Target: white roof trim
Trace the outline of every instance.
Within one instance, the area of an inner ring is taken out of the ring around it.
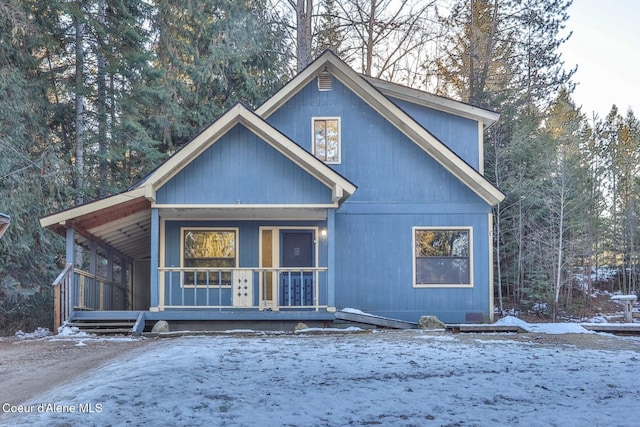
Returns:
[[[321,71],[325,68],[375,110],[388,120],[400,131],[419,146],[490,205],[495,206],[504,199],[504,194],[488,181],[476,170],[458,156],[451,150],[368,82],[349,67],[334,54],[328,51],[323,54],[256,110],[257,114],[264,118],[269,116],[285,103],[307,84]]]
[[[458,101],[436,95],[416,89],[385,81],[367,76],[361,76],[364,78],[386,96],[391,97],[412,103],[452,114],[473,120],[482,122],[485,128],[490,126],[496,122],[499,118],[501,114]]]
[[[309,173],[332,190],[334,202],[342,201],[355,192],[356,187],[351,183],[263,120],[241,104],[236,104],[214,123],[202,132],[182,149],[171,157],[139,185],[148,188],[152,188],[151,192],[147,191],[147,196],[155,200],[155,191],[167,182],[199,155],[220,139],[233,127],[237,124],[241,124],[253,133],[276,149],[304,170]]]

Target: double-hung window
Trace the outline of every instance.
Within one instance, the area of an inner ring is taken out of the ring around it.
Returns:
[[[185,269],[184,280],[186,286],[231,286],[231,269],[237,267],[238,254],[237,245],[237,229],[182,228],[181,232],[182,244],[182,265]]]
[[[414,286],[418,287],[435,286],[473,286],[471,267],[472,263],[472,229],[468,227],[413,227],[414,269]]]
[[[341,138],[340,119],[337,117],[317,117],[312,119],[312,147],[314,156],[325,163],[334,164],[339,164],[341,161]]]

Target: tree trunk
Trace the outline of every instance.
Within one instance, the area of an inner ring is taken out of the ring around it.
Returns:
[[[291,4],[294,8],[296,13],[297,31],[297,71],[300,72],[311,62],[312,28],[312,20],[313,0],[299,0],[294,4],[291,0]]]
[[[105,59],[103,49],[105,48],[105,44],[100,36],[98,36],[97,47],[97,92],[98,103],[97,107],[98,111],[98,135],[99,167],[98,195],[102,198],[108,195],[106,186],[108,178],[108,164],[106,157],[108,148],[107,135],[107,128],[106,81]],[[104,30],[105,20],[105,0],[99,0],[98,5],[98,21]]]
[[[82,204],[84,200],[84,122],[83,118],[84,112],[84,100],[83,96],[84,86],[83,76],[84,56],[83,46],[84,38],[84,25],[80,20],[80,18],[76,18],[75,27],[76,34],[75,35],[76,40],[75,53],[76,57],[75,96],[75,123],[76,129],[75,152],[75,177],[74,184],[76,192],[76,205]]]

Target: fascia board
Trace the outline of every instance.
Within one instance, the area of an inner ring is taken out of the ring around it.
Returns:
[[[375,110],[388,120],[399,130],[442,165],[446,169],[463,182],[479,196],[493,207],[504,199],[504,194],[489,182],[477,171],[461,159],[440,141],[364,79],[357,75],[354,71],[341,61],[331,61],[326,64],[329,71],[344,84],[352,90]]]
[[[489,127],[499,119],[500,114],[492,111],[466,104],[462,102],[428,93],[420,90],[377,79],[367,76],[362,76],[384,95],[444,112],[473,120],[482,122],[485,128]]]
[[[113,206],[126,202],[139,197],[144,197],[145,193],[145,188],[138,188],[136,189],[121,193],[79,206],[41,218],[40,221],[41,227],[46,228],[56,225],[65,223],[66,221],[104,209]]]

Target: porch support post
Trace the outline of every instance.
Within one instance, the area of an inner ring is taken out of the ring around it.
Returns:
[[[327,245],[328,255],[327,262],[328,260],[327,268],[327,305],[329,310],[335,310],[335,276],[336,272],[335,267],[335,209],[328,209],[327,216]]]
[[[91,241],[90,244],[90,256],[89,269],[89,273],[95,276],[96,275],[97,267],[97,244],[95,241]]]
[[[159,272],[158,270],[159,266],[160,244],[160,225],[159,210],[156,208],[151,208],[151,237],[150,260],[150,287],[151,285],[150,294],[150,305],[151,303],[150,311],[158,311],[159,301]]]
[[[66,228],[66,252],[65,256],[67,264],[72,264],[75,268],[75,230],[72,228]]]
[[[114,254],[112,248],[108,247],[107,250],[107,269],[106,276],[107,284],[106,286],[101,283],[100,288],[102,292],[101,299],[101,310],[104,309],[112,310],[116,308],[115,293],[115,287],[113,274],[114,262]],[[108,292],[109,295],[108,300],[105,294],[103,293]],[[108,307],[105,307],[105,303],[109,302]]]
[[[94,241],[90,241],[89,272],[93,277],[88,281],[93,284],[89,288],[89,301],[88,308],[96,310],[104,310],[104,298],[102,281],[97,278],[97,243]],[[87,288],[85,286],[85,296],[87,292]]]
[[[128,272],[132,271],[131,262],[129,259],[120,258],[121,265],[120,274],[120,283],[125,289],[124,293],[123,310],[131,310],[132,308],[130,302],[130,293],[132,290],[132,286],[131,282],[127,280]],[[129,274],[129,278],[133,275]]]

